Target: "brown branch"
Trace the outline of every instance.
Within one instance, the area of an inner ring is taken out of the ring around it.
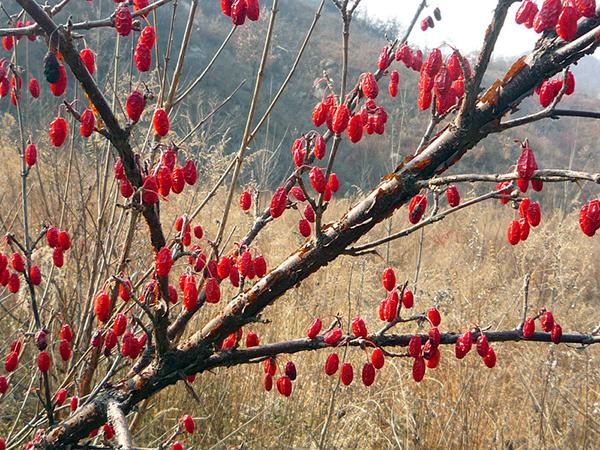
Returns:
[[[106,413],[108,421],[114,430],[116,442],[121,450],[129,450],[133,448],[132,438],[127,421],[126,417],[123,411],[117,401],[111,399],[108,401]]]

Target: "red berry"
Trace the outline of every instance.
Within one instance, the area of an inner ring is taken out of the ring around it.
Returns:
[[[270,207],[270,213],[273,218],[276,218],[282,215],[286,208],[287,204],[287,190],[283,187],[279,187],[275,193],[272,199]]]
[[[114,437],[114,430],[112,426],[108,423],[105,423],[103,427],[103,431],[105,439],[110,440]]]
[[[382,50],[379,56],[378,61],[378,68],[383,71],[383,70],[387,69],[390,63],[389,58],[389,52],[388,54],[389,47],[385,46]]]
[[[335,193],[339,191],[340,186],[340,182],[338,177],[336,173],[331,173],[329,177],[328,185],[331,191]]]
[[[399,303],[399,298],[398,293],[395,289],[394,291],[390,292],[387,297],[384,301],[383,319],[387,321],[387,322],[391,322],[395,320],[397,316],[398,307]]]
[[[418,357],[414,359],[412,372],[413,378],[416,382],[421,382],[424,377],[425,372],[426,368],[425,361],[422,357],[418,356]]]
[[[387,267],[384,271],[382,277],[383,286],[388,292],[393,290],[395,288],[396,284],[396,278],[395,273],[393,269],[389,267]]]
[[[63,361],[67,361],[71,356],[71,350],[70,343],[66,339],[62,339],[59,344],[59,352]]]
[[[242,209],[242,210],[247,211],[251,206],[251,201],[252,201],[250,193],[247,191],[245,191],[241,194],[240,199],[240,205]]]
[[[415,335],[410,338],[409,345],[408,344],[409,355],[414,358],[420,357],[421,353],[421,338],[417,335]]]
[[[137,122],[139,119],[144,109],[145,105],[145,100],[144,96],[137,90],[132,92],[128,97],[126,104],[126,108],[128,116],[132,121]]]
[[[13,273],[12,275],[11,273],[8,282],[9,291],[12,293],[15,293],[19,291],[20,287],[20,280],[17,274]],[[6,272],[9,270],[7,269],[4,271]]]
[[[320,102],[313,108],[312,116],[312,120],[314,124],[318,127],[322,125],[325,121],[327,117],[328,108],[326,103]]]
[[[367,363],[363,366],[362,375],[362,380],[365,385],[365,386],[369,386],[373,384],[375,377],[375,368],[373,364],[371,363]]]
[[[264,387],[266,391],[270,391],[272,388],[273,383],[272,376],[270,373],[265,373],[263,377],[263,387]]]
[[[95,124],[95,116],[91,109],[86,109],[82,114],[80,120],[80,131],[83,137],[90,137],[94,130]]]
[[[5,362],[5,371],[8,372],[13,372],[17,367],[18,363],[18,359],[19,357],[17,352],[13,351],[11,351],[7,357],[6,361]]]
[[[322,326],[322,322],[321,319],[317,318],[313,320],[307,331],[307,335],[309,339],[313,339],[318,335],[321,330]]]
[[[158,183],[157,178],[153,175],[149,175],[144,178],[144,181],[142,187],[142,200],[144,204],[151,205],[157,203],[159,199],[158,194]]]
[[[558,345],[560,342],[562,335],[562,327],[558,324],[555,323],[551,331],[551,339],[553,343]]]
[[[234,0],[231,10],[232,23],[237,26],[244,25],[247,14],[247,5],[246,0]]]
[[[362,137],[363,133],[363,122],[360,114],[356,114],[351,118],[347,128],[347,133],[349,138],[351,142],[356,143],[360,141]]]
[[[115,318],[115,320],[113,326],[114,334],[118,337],[122,335],[123,335],[126,330],[127,324],[127,317],[122,313],[118,313]]]
[[[326,151],[326,143],[322,135],[319,134],[315,139],[313,150],[316,158],[318,159],[322,159],[325,155]]]
[[[97,317],[100,322],[105,322],[109,318],[110,300],[109,296],[104,290],[100,290],[96,295],[94,301],[94,310]]]
[[[575,4],[580,13],[585,17],[590,18],[595,16],[596,12],[596,4],[595,0],[575,0]]]
[[[432,352],[428,359],[424,360],[427,367],[432,369],[436,368],[439,363],[441,355],[439,350],[437,347],[433,348]]]
[[[162,247],[158,253],[156,259],[156,271],[158,276],[167,277],[171,269],[173,263],[171,250],[167,247]]]
[[[65,323],[61,327],[60,334],[62,339],[66,340],[69,342],[71,342],[73,338],[73,333],[71,328],[70,325]]]
[[[23,272],[24,270],[24,261],[20,253],[14,253],[11,258],[11,263],[16,272]]]
[[[371,360],[373,364],[373,366],[377,369],[381,369],[384,365],[385,361],[385,357],[382,349],[378,347],[376,347],[371,356]]]
[[[311,235],[312,229],[311,231],[311,226],[309,222],[306,218],[302,218],[304,219],[300,219],[298,226],[300,234],[304,237],[308,237]]]
[[[535,14],[534,9],[534,4],[529,0],[524,0],[521,4],[516,14],[515,18],[516,24],[524,24],[528,20],[530,20],[532,13]]]
[[[195,427],[195,423],[193,419],[190,415],[184,415],[182,418],[182,422],[186,431],[191,434],[194,432]]]
[[[441,321],[441,317],[439,312],[437,308],[433,307],[429,309],[427,313],[429,321],[430,321],[433,327],[438,327]]]
[[[364,74],[362,79],[361,88],[364,95],[368,98],[375,99],[379,93],[379,89],[377,81],[372,73],[368,72],[368,73]]]
[[[14,45],[14,40],[13,36],[3,36],[2,39],[3,46],[6,51],[11,51]]]
[[[368,334],[367,328],[363,319],[359,317],[356,317],[352,319],[352,329],[355,336],[361,338],[366,339],[366,338]]]
[[[409,220],[413,225],[419,222],[424,214],[427,206],[427,199],[425,195],[421,194],[416,194],[411,200],[409,207]]]
[[[325,333],[324,338],[324,342],[329,345],[333,345],[335,344],[341,339],[342,335],[342,330],[339,328],[335,328]]]
[[[526,212],[528,221],[531,226],[535,227],[539,225],[541,220],[541,213],[540,206],[538,202],[534,202],[533,204],[532,202]]]
[[[484,358],[484,362],[485,364],[488,368],[492,368],[495,366],[496,362],[496,357],[494,349],[491,347],[489,347],[487,354]]]
[[[138,43],[146,45],[150,50],[154,47],[156,36],[155,28],[152,26],[146,26],[142,31],[139,38]]]
[[[87,48],[85,49],[84,49],[80,52],[80,56],[84,63],[90,75],[93,75],[95,71],[95,56],[92,50],[91,50]]]
[[[309,222],[314,223],[315,221],[315,215],[314,211],[309,203],[306,204],[306,205],[303,213],[305,217]]]
[[[42,280],[41,277],[41,273],[39,268],[37,265],[33,265],[30,270],[30,279],[33,285],[37,285],[36,286],[40,284]]]
[[[138,11],[149,6],[149,0],[134,0],[133,5],[134,3],[134,11]],[[148,13],[149,12],[145,12],[147,13],[141,14],[141,17],[147,17]]]
[[[266,274],[267,270],[267,265],[264,256],[260,254],[256,256],[256,257],[253,261],[253,268],[255,273],[257,277],[261,278]]]
[[[519,221],[517,220],[513,220],[509,225],[507,233],[509,243],[512,245],[516,245],[520,240],[520,228]]]
[[[541,320],[542,329],[546,332],[551,332],[553,327],[555,323],[552,312],[551,311],[547,311],[542,315]]]
[[[53,263],[55,266],[59,268],[63,266],[64,262],[64,256],[62,248],[58,247],[56,247],[53,252]]]
[[[38,98],[40,95],[40,87],[38,82],[36,78],[31,78],[30,82],[29,83],[29,91],[33,98]]]
[[[282,376],[277,379],[277,387],[279,392],[286,397],[290,397],[292,390],[292,385],[291,380],[289,376],[285,375],[286,376]]]
[[[75,411],[77,409],[79,400],[77,396],[73,396],[70,401],[70,407],[71,411]]]
[[[259,1],[257,0],[246,0],[247,8],[247,18],[252,21],[256,21],[259,19],[260,13],[260,8]]]
[[[259,340],[258,336],[255,332],[251,331],[247,334],[246,341],[246,347],[248,348],[256,346],[260,345],[259,344]]]
[[[62,388],[56,393],[55,397],[56,405],[58,406],[62,406],[64,403],[66,399],[67,392],[66,389]]]
[[[574,37],[576,33],[577,29],[577,13],[573,7],[567,5],[563,7],[560,13],[556,27],[557,34],[563,39],[567,41],[571,41]]]
[[[404,292],[403,296],[402,301],[403,306],[408,309],[412,308],[412,307],[414,303],[414,295],[412,291],[408,289],[407,288]]]
[[[441,52],[438,48],[434,48],[428,55],[423,65],[423,70],[428,76],[433,77],[437,74],[442,66],[442,56]]]
[[[430,341],[432,346],[437,347],[439,346],[441,340],[441,336],[438,328],[437,327],[433,327],[428,331],[429,341]]]
[[[50,358],[49,354],[45,351],[43,351],[39,353],[37,362],[39,371],[44,372],[44,373],[48,371],[50,367]]]
[[[517,171],[520,178],[527,181],[531,180],[535,170],[537,169],[537,165],[532,149],[525,145],[522,150],[522,151],[517,163]]]
[[[336,134],[340,134],[345,131],[348,125],[350,117],[350,113],[348,108],[345,104],[341,104],[336,110],[333,116],[332,120],[332,131]]]
[[[183,304],[185,308],[189,311],[193,310],[197,306],[198,296],[198,292],[196,282],[194,276],[188,276],[186,280],[185,286],[183,294]]]
[[[206,280],[205,285],[206,301],[210,303],[218,303],[221,296],[219,284],[216,278],[211,277]]]
[[[127,7],[121,6],[116,10],[114,23],[117,33],[122,36],[127,36],[130,34],[132,27],[132,18],[131,13]]]
[[[163,137],[167,135],[169,131],[170,126],[169,119],[165,110],[161,108],[157,108],[154,113],[153,118],[153,124],[155,132],[158,136]]]
[[[37,159],[37,149],[35,145],[34,144],[30,144],[26,147],[25,154],[25,162],[26,162],[28,166],[32,166],[36,163]]]
[[[134,61],[135,65],[140,72],[146,72],[150,70],[152,60],[152,56],[150,48],[146,45],[142,43],[138,43],[134,51]]]
[[[478,337],[477,342],[476,348],[479,355],[479,356],[484,357],[488,354],[489,344],[488,340],[486,336],[482,334]]]
[[[68,129],[66,120],[61,117],[57,117],[51,122],[49,130],[50,140],[54,146],[59,147],[63,144],[66,138]]]
[[[549,29],[554,28],[557,24],[558,20],[562,7],[562,0],[544,0],[540,12],[540,18],[542,25],[543,29]]]
[[[297,376],[297,372],[295,364],[291,361],[286,362],[285,371],[285,375],[287,376],[293,381],[295,380]]]
[[[460,203],[460,195],[455,185],[448,185],[447,192],[446,190],[447,198],[448,202],[451,207],[455,207],[459,205]]]
[[[354,372],[353,374],[353,369],[352,365],[348,362],[344,362],[341,367],[340,371],[340,375],[342,383],[346,386],[348,386],[353,380]]]

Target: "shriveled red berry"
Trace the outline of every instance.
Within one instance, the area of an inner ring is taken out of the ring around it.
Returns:
[[[50,140],[54,146],[59,147],[63,144],[66,138],[68,129],[66,120],[61,117],[56,117],[51,123],[49,129]]]
[[[387,267],[384,271],[382,277],[383,286],[388,292],[393,290],[395,288],[396,284],[396,278],[395,273],[393,269],[389,267]]]
[[[67,342],[71,342],[73,338],[73,333],[71,328],[70,325],[66,323],[61,326],[60,334],[62,339],[69,341]]]
[[[11,258],[11,263],[16,272],[23,272],[24,270],[24,261],[20,253],[13,253],[12,257]]]
[[[119,35],[123,36],[127,36],[131,33],[133,19],[132,18],[131,13],[127,7],[121,6],[116,10],[115,14],[114,25],[116,30]]]
[[[34,166],[37,161],[37,150],[36,146],[32,143],[26,147],[25,154],[25,161],[28,166]]]
[[[150,70],[151,66],[152,59],[152,55],[151,51],[149,47],[143,43],[138,43],[135,48],[134,53],[134,61],[135,65],[140,72],[146,72]]]
[[[53,252],[53,263],[55,266],[59,268],[63,266],[64,262],[64,254],[62,248],[58,247],[56,247]]]
[[[59,353],[63,361],[67,361],[71,356],[71,347],[69,341],[62,339],[59,344]]]
[[[190,311],[194,309],[197,305],[198,299],[198,292],[196,282],[194,276],[188,276],[186,280],[185,286],[183,294],[183,304],[186,310]]]
[[[8,282],[9,291],[12,293],[16,293],[19,291],[20,287],[20,281],[19,276],[15,273],[11,273]],[[5,269],[5,273],[7,270],[9,269]]]
[[[241,194],[240,199],[240,206],[242,210],[247,211],[251,206],[252,199],[250,193],[247,191],[245,191]]]
[[[279,187],[275,193],[272,199],[270,207],[270,213],[273,218],[276,218],[282,215],[286,208],[287,202],[287,193],[285,187]]]
[[[435,49],[431,50],[423,64],[423,70],[428,76],[433,77],[437,74],[442,66],[442,56],[441,51],[437,48],[433,48]]]
[[[360,141],[362,137],[363,133],[363,122],[360,114],[355,114],[350,120],[347,129],[347,133],[349,138],[351,142],[356,143]]]
[[[560,342],[562,335],[562,327],[558,324],[555,323],[551,331],[551,339],[553,343],[558,345]]]
[[[383,320],[386,320],[387,322],[391,322],[395,320],[397,316],[399,301],[398,291],[394,290],[389,293],[387,297],[384,301],[383,314]]]
[[[70,407],[71,411],[75,411],[77,409],[79,401],[79,399],[77,396],[73,396],[70,401]]]
[[[486,335],[481,334],[477,339],[476,349],[479,356],[484,357],[486,356],[489,348],[489,343]]]
[[[414,358],[420,357],[421,353],[421,338],[417,335],[413,335],[410,340],[408,345],[409,355]]]
[[[93,75],[95,71],[95,56],[92,50],[86,48],[82,50],[81,49],[80,56],[84,63],[90,75]]]
[[[286,363],[285,370],[285,375],[289,377],[291,381],[295,380],[297,376],[297,372],[296,367],[293,361],[289,361]]]
[[[312,229],[311,231],[311,226],[309,222],[306,218],[303,218],[299,220],[298,227],[300,234],[304,237],[308,237],[311,235]]]
[[[145,27],[142,31],[138,40],[138,42],[145,45],[151,50],[154,46],[156,38],[156,32],[154,27],[149,25]]]
[[[352,383],[354,375],[353,369],[352,365],[348,362],[344,362],[341,367],[340,372],[340,376],[342,383],[346,386],[347,386]]]
[[[328,107],[327,107],[326,103],[320,102],[313,108],[312,116],[312,120],[314,124],[318,127],[325,123],[327,116]]]
[[[321,136],[320,134],[316,136],[313,149],[315,156],[317,159],[321,159],[325,156],[326,150],[326,144],[325,140],[322,135]]]
[[[419,222],[423,216],[427,206],[427,199],[425,195],[421,194],[416,194],[411,200],[409,207],[409,220],[413,225]]]
[[[509,225],[507,233],[508,240],[511,245],[516,245],[520,240],[520,228],[519,221],[517,220],[513,220]]]
[[[528,222],[531,226],[535,227],[539,225],[541,220],[541,211],[540,206],[538,202],[532,202],[526,212]]]
[[[336,110],[333,116],[332,120],[332,131],[336,134],[340,134],[345,131],[348,125],[350,117],[350,113],[346,104],[341,104]]]
[[[362,380],[365,385],[365,386],[369,386],[373,384],[375,377],[375,368],[373,364],[371,363],[365,363],[362,370]]]
[[[596,4],[595,0],[575,0],[575,4],[582,16],[589,18],[594,17],[596,13]]]
[[[315,221],[315,214],[310,203],[307,203],[304,209],[304,211],[303,213],[306,218],[309,222],[314,223]]]
[[[277,387],[279,392],[286,397],[290,396],[292,392],[292,385],[290,377],[286,375],[282,376],[277,379]]]
[[[156,271],[158,276],[167,277],[171,269],[173,263],[172,254],[171,250],[167,247],[162,247],[158,253],[156,259]]]
[[[43,351],[39,353],[37,362],[39,371],[44,372],[44,373],[48,371],[50,367],[50,358],[49,354],[45,351]]]
[[[455,207],[459,205],[460,203],[460,195],[455,185],[448,185],[447,192],[446,190],[447,198],[448,202],[451,207]]]
[[[237,26],[244,25],[247,14],[247,5],[246,0],[234,0],[232,5],[231,10],[232,23]]]
[[[263,377],[263,386],[266,391],[270,391],[272,389],[273,383],[272,375],[269,373],[265,373]]]
[[[56,393],[55,397],[55,401],[57,406],[62,406],[66,400],[67,393],[66,389],[62,388]]]
[[[136,90],[130,93],[127,100],[126,105],[127,114],[132,121],[137,122],[141,116],[145,106],[146,101],[142,93]]]
[[[149,4],[149,0],[134,0],[133,4],[134,6],[134,11],[138,11],[145,8],[150,5]],[[147,13],[141,14],[141,17],[147,17],[148,13],[149,12],[145,12]]]
[[[19,360],[19,356],[17,352],[13,351],[11,351],[8,355],[6,360],[5,363],[5,371],[8,372],[13,372],[17,368]]]
[[[30,93],[33,98],[38,98],[40,95],[40,88],[39,83],[36,78],[31,78],[29,84],[29,89]]]
[[[32,284],[38,286],[42,281],[40,269],[37,265],[33,265],[30,270],[30,279]]]
[[[417,382],[421,382],[424,377],[425,372],[426,368],[425,361],[422,357],[418,356],[418,357],[414,359],[412,371],[413,379]]]
[[[529,181],[532,177],[537,167],[537,165],[532,149],[525,145],[522,150],[521,154],[517,162],[517,171],[520,178],[524,180]]]
[[[337,343],[341,338],[343,333],[341,329],[339,328],[335,328],[325,333],[324,338],[324,342],[329,345],[333,345]]]
[[[221,297],[220,288],[219,284],[216,278],[212,277],[206,280],[205,285],[206,301],[210,303],[218,303]]]
[[[86,109],[82,114],[80,120],[80,131],[83,137],[90,137],[94,130],[95,124],[95,116],[91,109]]]
[[[577,13],[573,7],[567,5],[563,7],[560,13],[556,27],[557,34],[563,39],[567,41],[571,41],[574,37],[576,33],[577,29]]]
[[[157,108],[154,113],[153,118],[153,126],[155,131],[158,136],[163,137],[167,135],[169,131],[170,125],[169,119],[167,114],[163,108]]]
[[[438,347],[440,343],[441,339],[441,336],[438,328],[436,327],[432,327],[429,331],[428,333],[429,341],[433,347]]]
[[[546,332],[551,332],[553,327],[555,323],[553,315],[551,311],[546,311],[541,317],[541,321],[542,329]]]
[[[377,81],[372,73],[368,72],[369,73],[364,74],[362,79],[361,88],[364,95],[368,98],[374,99],[378,96],[379,92],[379,87]]]
[[[389,46],[384,46],[379,56],[378,61],[378,68],[383,71],[384,70],[388,67],[390,63],[388,50],[389,52]]]
[[[361,338],[366,339],[368,333],[366,325],[363,319],[359,317],[356,317],[351,320],[352,325],[352,329],[355,336]]]
[[[259,339],[257,333],[250,331],[248,333],[246,337],[246,347],[248,348],[252,347],[260,345],[259,344]]]
[[[529,20],[534,12],[534,3],[529,0],[524,0],[517,11],[515,18],[516,24],[524,24],[528,20]]]

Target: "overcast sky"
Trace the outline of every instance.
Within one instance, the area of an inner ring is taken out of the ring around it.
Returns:
[[[420,20],[408,41],[421,46],[433,47],[445,42],[457,48],[464,54],[468,54],[479,49],[482,43],[485,31],[491,20],[497,0],[429,0],[429,5],[422,13],[420,19],[432,14],[435,7],[440,7],[442,20],[435,23],[435,28],[422,32],[419,27]],[[496,56],[511,56],[520,55],[533,49],[538,36],[533,30],[517,25],[514,20],[515,15],[520,3],[515,3],[509,11],[505,27],[503,29],[496,47]],[[394,18],[407,26],[421,0],[362,0],[360,9],[373,17],[383,20]]]

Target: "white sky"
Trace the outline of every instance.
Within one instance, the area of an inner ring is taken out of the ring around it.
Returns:
[[[409,38],[409,42],[420,46],[435,47],[445,42],[455,47],[465,55],[480,49],[487,28],[491,20],[497,0],[429,0],[429,5],[422,13],[416,27]],[[509,10],[505,26],[502,31],[496,47],[496,56],[511,56],[520,55],[533,49],[535,42],[540,36],[533,31],[515,23],[514,18],[520,3],[515,3]],[[366,11],[368,15],[381,20],[396,18],[402,25],[408,25],[421,0],[362,0],[359,10]],[[433,11],[437,5],[441,9],[442,21],[435,21],[435,28],[422,32],[420,28],[420,20],[430,14],[433,18]]]

